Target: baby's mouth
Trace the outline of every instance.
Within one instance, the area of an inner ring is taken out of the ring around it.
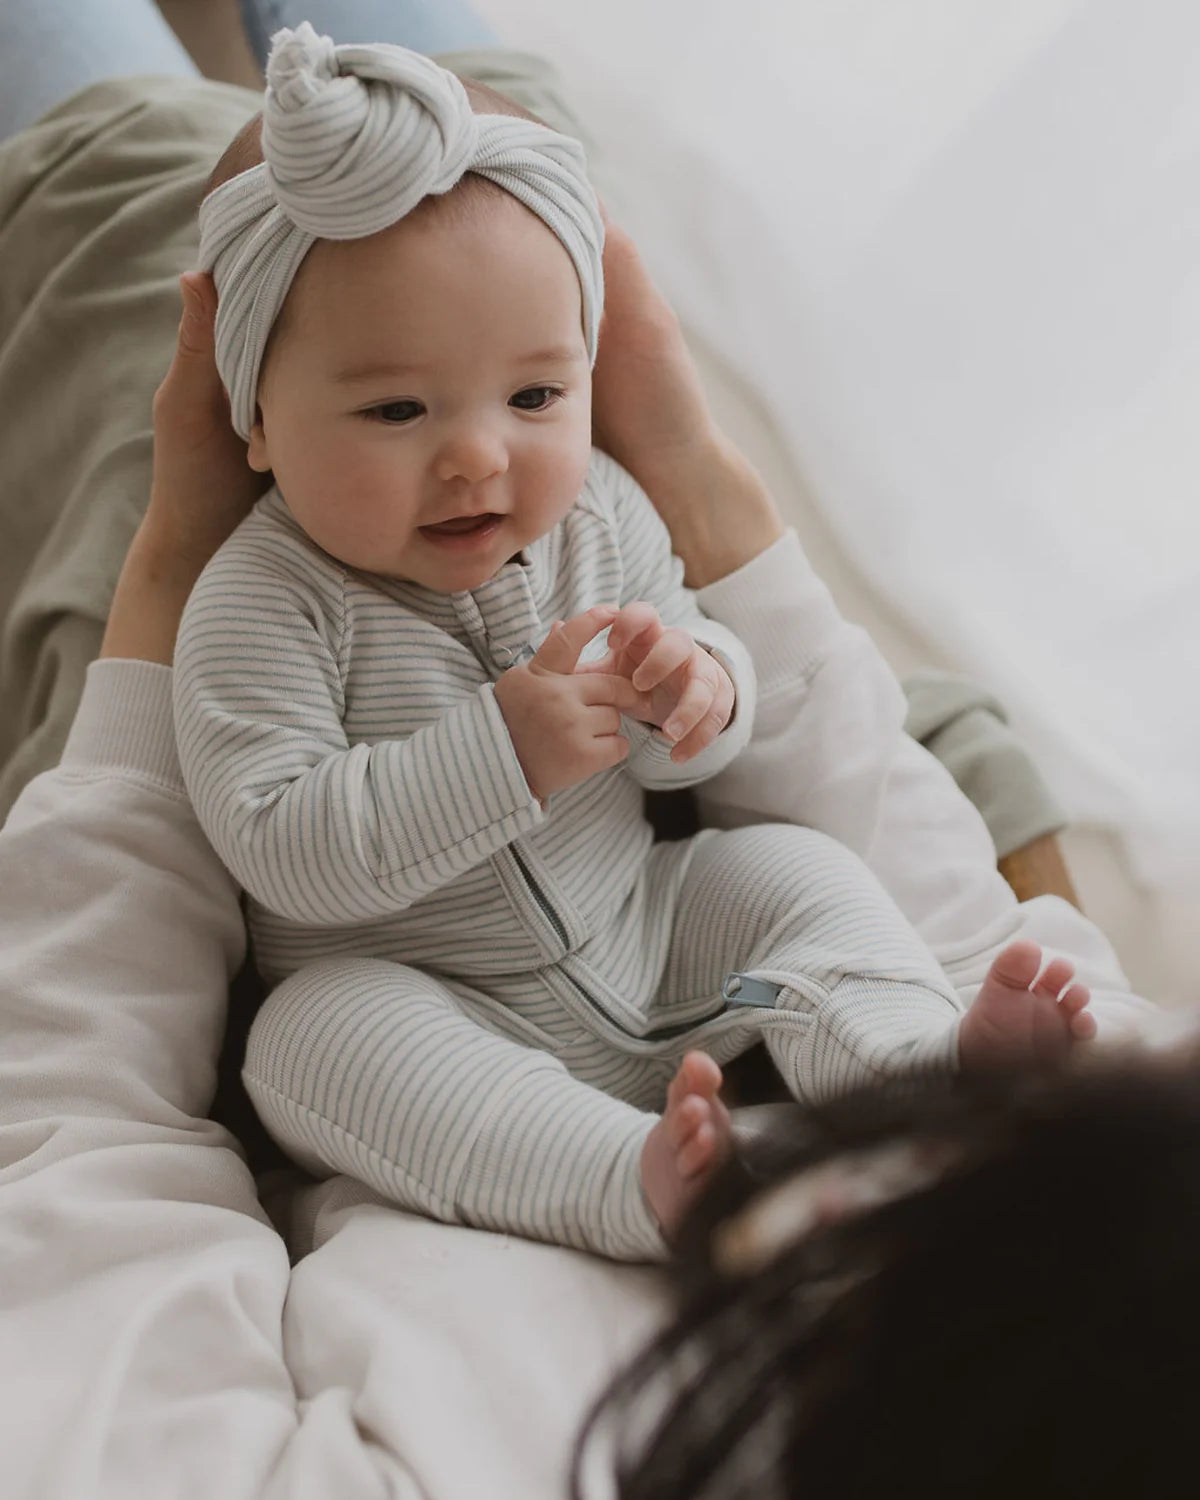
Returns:
[[[469,516],[460,516],[437,524],[420,527],[422,533],[435,536],[449,536],[466,535],[487,529],[492,529],[502,518],[494,513],[483,513]]]

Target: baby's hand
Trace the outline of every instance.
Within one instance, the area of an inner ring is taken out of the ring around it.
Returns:
[[[597,664],[585,664],[577,670],[613,674],[628,679],[636,690],[649,696],[652,711],[645,721],[657,725],[673,744],[671,759],[679,764],[688,761],[712,743],[730,721],[735,705],[735,686],[723,666],[682,627],[665,627],[653,605],[636,601],[618,611],[609,630],[608,655]]]
[[[630,747],[620,731],[622,714],[644,719],[652,710],[649,696],[636,690],[625,676],[576,672],[582,649],[618,615],[615,608],[600,605],[553,627],[533,659],[510,669],[496,682],[495,694],[528,785],[540,801],[624,760]]]

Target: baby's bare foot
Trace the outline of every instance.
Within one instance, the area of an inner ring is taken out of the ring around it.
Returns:
[[[732,1142],[732,1128],[728,1111],[717,1096],[723,1077],[717,1064],[703,1052],[687,1053],[669,1087],[665,1111],[646,1139],[640,1160],[642,1187],[667,1239],[675,1233],[685,1213],[714,1170],[728,1157]]]
[[[1074,982],[1074,966],[1066,959],[1053,959],[1039,976],[1044,956],[1038,944],[1023,939],[1006,947],[994,962],[976,998],[961,1023],[959,1035],[960,1058],[965,1068],[1024,1062],[1052,1062],[1063,1058],[1075,1044],[1093,1039],[1097,1023],[1087,1008],[1091,994],[1083,984]]]

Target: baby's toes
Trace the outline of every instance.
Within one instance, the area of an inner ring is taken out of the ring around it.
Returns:
[[[680,1153],[686,1145],[710,1119],[711,1111],[705,1100],[697,1095],[690,1095],[676,1103],[672,1104],[663,1116],[668,1144],[675,1153]]]
[[[1090,1001],[1090,990],[1080,982],[1069,985],[1058,1002],[1060,1012],[1066,1021],[1069,1033],[1073,1041],[1084,1042],[1094,1039],[1097,1033],[1097,1024],[1095,1018],[1088,1008]]]
[[[1072,981],[1075,973],[1073,964],[1068,960],[1061,958],[1052,959],[1037,979],[1035,990],[1041,995],[1057,999]]]
[[[1097,1025],[1094,1015],[1088,1010],[1084,1009],[1069,1016],[1068,1027],[1072,1040],[1078,1042],[1087,1042],[1093,1040],[1097,1034]]]
[[[1068,1015],[1075,1015],[1085,1011],[1090,1002],[1090,991],[1083,983],[1071,983],[1060,996],[1058,1003],[1061,1009]]]
[[[697,1095],[705,1097],[715,1095],[720,1088],[723,1078],[719,1066],[708,1054],[695,1050],[686,1053],[668,1087],[668,1108],[690,1096]]]
[[[678,1171],[683,1178],[689,1178],[704,1170],[712,1163],[717,1150],[718,1138],[716,1128],[709,1119],[699,1125],[678,1151],[677,1158]]]
[[[1042,951],[1036,943],[1028,940],[1019,940],[1008,945],[995,959],[990,969],[988,978],[999,983],[1009,990],[1027,991],[1036,977],[1042,961]]]

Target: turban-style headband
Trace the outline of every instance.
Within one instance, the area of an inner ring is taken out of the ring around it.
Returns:
[[[200,207],[200,266],[214,275],[219,301],[216,328],[216,361],[231,402],[233,426],[246,439],[253,425],[259,372],[268,338],[302,260],[316,239],[346,240],[369,236],[399,221],[428,195],[448,192],[468,170],[488,178],[525,204],[558,236],[574,263],[582,290],[585,339],[593,361],[603,298],[602,266],[603,226],[579,142],[518,116],[474,115],[461,80],[422,55],[395,45],[336,45],[306,23],[275,35],[268,64],[262,135],[263,163],[214,189]]]

